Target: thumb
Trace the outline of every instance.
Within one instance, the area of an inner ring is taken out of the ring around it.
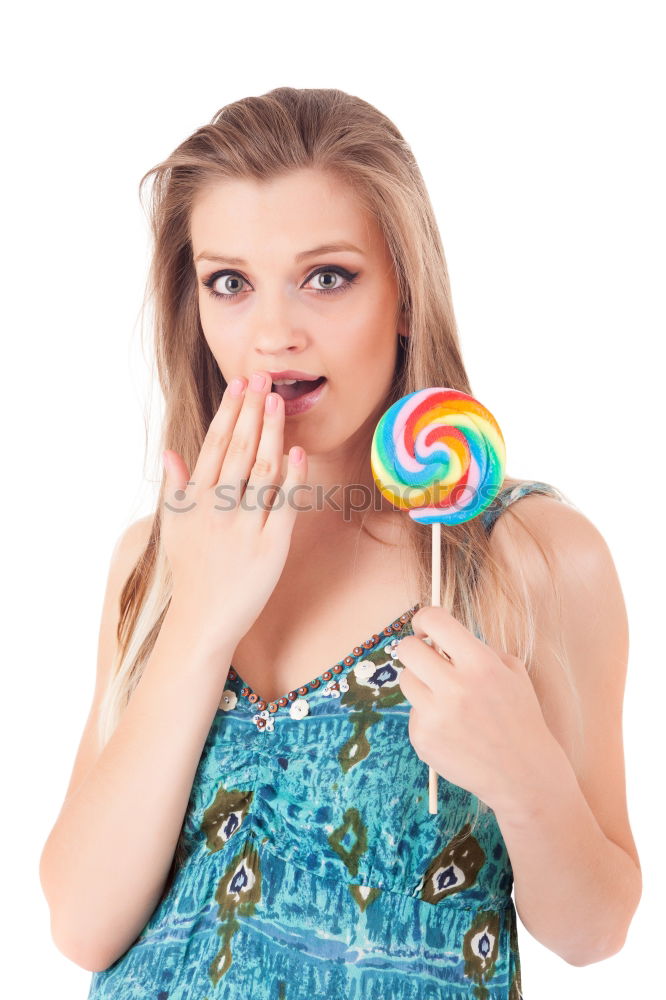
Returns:
[[[515,672],[520,673],[525,673],[527,669],[525,662],[518,657],[504,652],[502,651],[494,650],[505,665]]]
[[[165,449],[162,453],[162,457],[165,474],[165,482],[167,490],[172,491],[180,489],[184,490],[189,482],[189,472],[185,463],[178,453],[169,449]]]

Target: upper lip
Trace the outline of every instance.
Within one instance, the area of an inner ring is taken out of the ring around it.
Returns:
[[[269,372],[273,381],[285,379],[310,380],[315,380],[324,376],[309,374],[309,373],[297,370],[285,370],[281,371]]]

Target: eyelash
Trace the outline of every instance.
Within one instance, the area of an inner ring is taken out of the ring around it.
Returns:
[[[351,272],[338,266],[321,267],[308,276],[306,283],[318,274],[325,273],[334,273],[345,279],[345,283],[331,289],[314,289],[319,294],[334,294],[348,290],[356,279],[359,272]],[[226,269],[214,273],[202,282],[212,297],[229,301],[234,299],[242,292],[222,293],[215,291],[213,286],[220,277],[232,275],[240,277],[242,281],[246,280],[237,271]]]

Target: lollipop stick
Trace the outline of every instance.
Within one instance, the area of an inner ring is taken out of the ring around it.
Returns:
[[[431,569],[431,606],[441,606],[440,586],[441,582],[441,523],[437,521],[432,523],[432,532],[431,536],[432,546]],[[434,814],[438,811],[437,799],[438,783],[438,775],[434,768],[429,765],[429,813]]]
[[[431,606],[441,607],[440,589],[441,585],[441,522],[436,522],[431,523],[432,533],[432,550],[431,565],[432,569],[431,586]],[[437,773],[432,766],[429,766],[429,813],[434,814],[438,812],[437,799]],[[435,650],[452,663],[450,655],[435,643]],[[423,641],[432,646],[432,639],[428,636]]]

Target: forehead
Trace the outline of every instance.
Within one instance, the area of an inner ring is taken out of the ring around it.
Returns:
[[[218,250],[235,256],[246,257],[269,243],[277,250],[296,253],[318,243],[341,241],[351,242],[368,253],[385,254],[383,234],[377,222],[361,203],[351,187],[338,177],[313,168],[291,171],[285,175],[267,180],[248,178],[225,179],[213,182],[200,191],[193,204],[190,222],[192,246],[194,255],[205,249],[212,251]]]

